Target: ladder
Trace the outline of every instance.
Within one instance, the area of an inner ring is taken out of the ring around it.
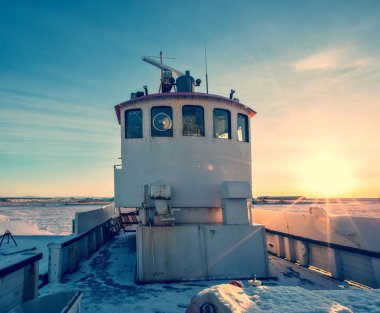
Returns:
[[[124,232],[133,232],[137,231],[133,228],[130,227],[138,224],[138,214],[137,209],[133,209],[128,211],[129,212],[121,212],[121,208],[119,206],[119,218],[120,228],[123,229]]]

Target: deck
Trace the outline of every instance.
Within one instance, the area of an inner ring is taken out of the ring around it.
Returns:
[[[203,281],[174,283],[138,285],[134,283],[134,276],[136,256],[135,233],[125,233],[116,237],[104,245],[87,260],[81,263],[80,268],[74,273],[66,275],[62,284],[50,283],[39,290],[40,297],[54,292],[66,290],[79,289],[83,291],[82,312],[173,312],[184,312],[190,303],[191,298],[198,292],[210,286],[227,282],[225,281]],[[263,280],[263,285],[270,286],[298,286],[309,290],[322,289],[341,289],[342,282],[323,275],[274,256],[270,256],[270,264],[271,276],[278,278],[276,279]],[[247,281],[243,281],[244,285],[248,286]]]

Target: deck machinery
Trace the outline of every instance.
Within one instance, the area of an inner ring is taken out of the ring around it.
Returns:
[[[138,208],[136,282],[148,282],[239,278],[249,278],[255,275],[259,277],[269,275],[264,226],[253,223],[251,201],[252,196],[251,185],[252,172],[251,153],[252,131],[251,119],[257,113],[235,99],[195,91],[201,80],[194,80],[189,71],[183,73],[163,64],[161,54],[161,63],[145,56],[142,60],[161,68],[161,80],[158,94],[149,94],[145,86],[145,92],[132,93],[130,100],[114,106],[121,129],[121,165],[115,168],[115,207]]]

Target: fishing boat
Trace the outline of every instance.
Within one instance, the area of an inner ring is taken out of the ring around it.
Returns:
[[[68,305],[59,312],[79,312],[79,303],[82,298],[82,312],[93,311],[179,312],[257,312],[263,310],[297,312],[353,312],[379,309],[380,266],[379,219],[362,217],[330,216],[321,207],[313,207],[306,213],[279,212],[257,209],[252,204],[252,159],[253,119],[256,112],[234,96],[234,90],[226,97],[209,93],[206,75],[206,94],[196,91],[202,81],[191,76],[190,71],[183,72],[164,64],[162,52],[158,60],[144,56],[144,61],[158,68],[161,74],[157,93],[150,94],[147,85],[140,91],[132,92],[129,100],[116,105],[115,110],[120,129],[121,149],[121,164],[114,165],[114,179],[115,193],[114,205],[76,214],[73,229],[73,235],[49,244],[49,261],[48,284],[38,291],[36,287],[40,254],[19,254],[17,262],[0,263],[0,272],[3,278],[12,281],[11,277],[19,277],[18,284],[1,288],[3,312],[29,312],[27,299],[35,302],[34,309],[38,307],[38,293],[43,296],[70,291]]]

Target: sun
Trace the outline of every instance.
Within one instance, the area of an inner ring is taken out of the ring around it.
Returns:
[[[299,173],[302,178],[304,191],[312,196],[325,197],[339,197],[347,195],[354,186],[354,181],[352,173],[352,167],[348,161],[344,158],[325,153],[321,153],[314,156],[299,167]]]

